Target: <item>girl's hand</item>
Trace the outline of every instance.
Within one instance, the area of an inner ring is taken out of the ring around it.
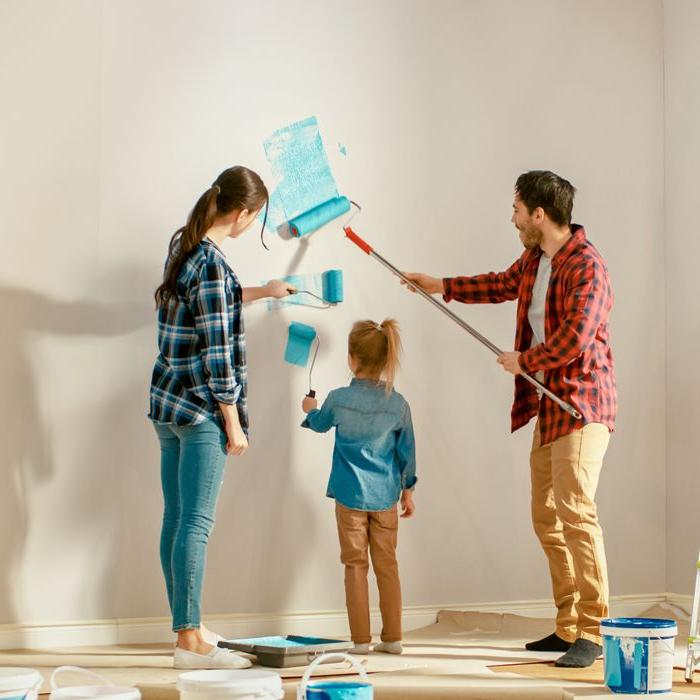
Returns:
[[[402,511],[400,517],[403,518],[408,518],[412,517],[415,511],[415,505],[413,501],[413,492],[409,489],[404,489],[401,494],[401,500],[400,500]]]
[[[237,456],[241,456],[245,452],[248,447],[248,441],[246,436],[242,429],[238,420],[227,420],[225,425],[227,440],[227,453]]]
[[[317,399],[306,396],[303,400],[302,405],[302,410],[307,414],[318,407],[318,403]]]
[[[265,284],[264,288],[266,296],[274,298],[283,298],[291,294],[293,294],[297,291],[295,287],[289,283],[282,280],[272,280]]]

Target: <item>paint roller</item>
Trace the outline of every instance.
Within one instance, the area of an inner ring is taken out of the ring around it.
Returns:
[[[413,283],[397,268],[377,252],[356,233],[352,229],[349,224],[356,214],[361,211],[361,207],[351,200],[344,197],[339,197],[324,203],[316,207],[298,218],[304,226],[309,226],[308,232],[316,230],[349,210],[351,204],[357,209],[345,223],[343,229],[347,237],[364,252],[374,258],[418,293],[478,341],[498,356],[502,355],[503,351],[450,310],[442,303]],[[522,377],[576,419],[582,419],[582,414],[573,407],[554,394],[535,378],[523,372]]]
[[[339,196],[322,203],[311,209],[295,217],[288,222],[290,233],[296,237],[301,237],[309,234],[319,229],[327,223],[349,211],[351,207],[351,201],[347,198],[343,196]]]
[[[362,250],[369,255],[377,260],[385,267],[397,276],[429,302],[495,354],[499,356],[503,354],[503,351],[450,310],[442,303],[411,281],[400,271],[376,251],[350,228],[347,222],[343,228],[346,236]],[[522,377],[576,419],[582,419],[582,414],[573,407],[554,394],[535,378],[523,372]]]
[[[311,398],[315,398],[315,392],[311,387],[312,382],[311,379],[313,369],[320,344],[320,340],[315,329],[311,326],[297,322],[292,322],[289,327],[287,345],[285,351],[285,361],[298,366],[305,367],[308,361],[311,350],[311,346],[315,344],[315,348],[309,372],[309,392],[306,396]]]
[[[307,305],[313,308],[329,308],[344,301],[343,289],[343,275],[342,270],[337,269],[335,270],[328,270],[322,273],[321,278],[321,297],[309,290],[298,290],[293,293],[300,294],[307,294],[322,302],[323,306],[313,305]]]

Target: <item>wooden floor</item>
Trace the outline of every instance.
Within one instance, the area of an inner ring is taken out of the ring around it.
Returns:
[[[461,698],[505,699],[512,698],[538,698],[556,700],[585,697],[589,700],[613,696],[602,684],[603,674],[602,660],[589,669],[559,669],[550,664],[559,654],[525,652],[523,645],[526,640],[543,636],[552,631],[552,621],[491,613],[442,611],[435,624],[406,634],[404,642],[405,653],[398,658],[383,654],[371,654],[363,659],[378,700]],[[144,700],[177,700],[179,696],[175,683],[180,672],[172,669],[171,648],[161,645],[141,646],[0,652],[0,666],[25,666],[39,670],[47,682],[55,666],[64,665],[87,667],[120,685],[139,686]],[[292,700],[304,668],[282,670],[286,700]],[[700,676],[697,684],[686,685],[679,670],[673,693],[661,697],[685,697],[688,693],[700,695]],[[92,682],[67,672],[61,679],[61,686]],[[348,673],[341,664],[324,666],[324,673]],[[671,617],[669,610],[651,610],[646,615],[658,617]],[[678,647],[677,662],[683,662],[684,650]],[[682,622],[679,639],[685,639]],[[41,692],[50,692],[46,682]]]

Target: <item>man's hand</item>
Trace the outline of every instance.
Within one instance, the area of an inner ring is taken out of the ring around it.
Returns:
[[[318,407],[318,401],[314,398],[305,396],[302,403],[302,410],[307,414]]]
[[[433,277],[423,273],[409,273],[403,272],[404,276],[406,277],[418,287],[422,288],[426,292],[430,294],[442,294],[444,291],[444,287],[442,279]],[[407,286],[408,290],[412,292],[416,291],[414,287],[401,280],[401,284]]]
[[[502,365],[505,370],[515,375],[524,374],[519,362],[520,352],[515,351],[513,352],[506,352],[502,354],[497,358],[497,362]]]
[[[403,518],[411,518],[415,511],[415,505],[413,501],[413,491],[409,489],[402,490],[400,502],[402,510],[400,517]]]

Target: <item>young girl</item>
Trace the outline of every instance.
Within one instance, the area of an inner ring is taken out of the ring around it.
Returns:
[[[369,551],[378,585],[382,620],[381,642],[374,647],[374,651],[398,654],[402,653],[401,594],[396,552],[398,525],[397,501],[401,501],[402,517],[411,517],[415,510],[412,494],[416,481],[415,446],[410,409],[404,398],[392,389],[401,346],[397,321],[389,319],[379,324],[372,321],[361,321],[354,324],[348,339],[348,364],[354,376],[350,385],[330,392],[319,411],[316,399],[305,397],[301,408],[308,414],[302,426],[321,433],[336,427],[336,438],[327,495],[336,500],[336,518],[341,551],[341,560],[345,567],[346,601],[354,654],[368,654],[371,640],[368,587]]]
[[[242,668],[251,665],[248,660],[216,646],[218,638],[201,624],[200,602],[208,538],[214,526],[215,511],[227,454],[241,455],[246,450],[248,426],[245,339],[241,308],[243,302],[266,297],[282,297],[295,290],[284,282],[274,281],[263,287],[242,289],[221,248],[227,238],[237,238],[249,227],[268,200],[268,192],[258,174],[239,166],[225,170],[197,201],[185,226],[177,231],[171,241],[163,281],[154,294],[158,311],[158,343],[160,352],[154,366],[150,394],[150,415],[161,445],[161,474],[164,503],[160,555],[177,641],[174,657],[174,668]]]

